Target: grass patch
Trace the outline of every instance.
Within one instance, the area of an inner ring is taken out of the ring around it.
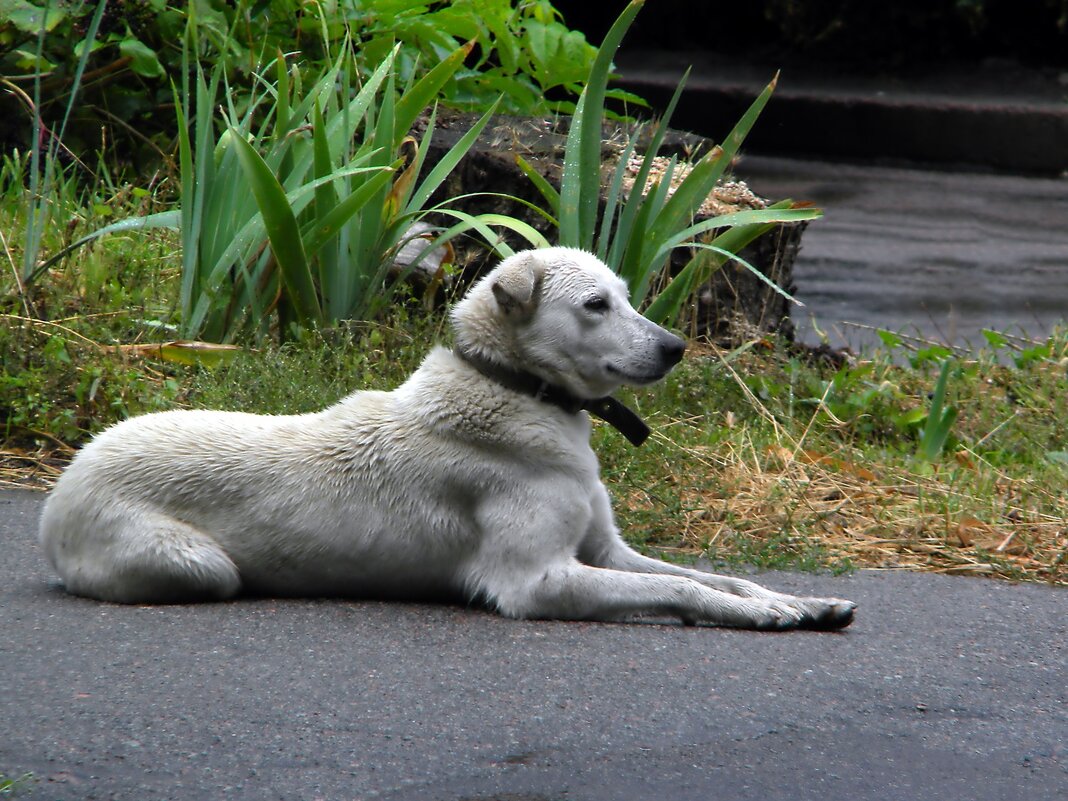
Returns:
[[[886,351],[837,369],[804,362],[771,343],[756,342],[730,353],[694,343],[683,363],[660,386],[627,394],[655,432],[643,448],[633,448],[608,425],[595,424],[594,441],[622,528],[631,543],[669,558],[690,559],[703,555],[720,562],[778,568],[847,570],[854,567],[926,570],[1068,584],[1068,463],[1062,421],[1068,418],[1068,334],[1061,332],[1045,343],[1044,357],[1014,362],[990,350],[952,361],[943,401],[959,411],[941,452],[932,461],[921,455],[921,439],[942,362]],[[243,351],[230,362],[211,368],[136,359],[110,345],[138,327],[122,315],[71,317],[59,327],[5,317],[0,322],[5,358],[0,406],[7,422],[0,482],[48,486],[78,444],[108,424],[133,414],[164,408],[222,408],[265,413],[297,413],[318,409],[359,388],[395,388],[418,364],[432,342],[445,338],[444,317],[400,308],[386,323],[343,327],[278,346]]]
[[[629,396],[655,432],[639,450],[607,426],[597,425],[593,437],[623,530],[634,544],[670,558],[709,557],[717,561],[773,567],[922,569],[1068,584],[1068,451],[1064,423],[1068,416],[1068,331],[1041,342],[1023,342],[989,331],[985,350],[971,354],[930,347],[909,347],[901,337],[886,333],[882,350],[838,368],[808,363],[775,344],[758,340],[729,353],[696,344],[666,382]],[[443,314],[428,314],[415,302],[399,304],[381,323],[346,325],[285,344],[242,350],[233,360],[210,368],[148,358],[131,345],[173,339],[181,266],[178,240],[166,230],[111,235],[56,266],[27,290],[17,282],[21,237],[5,236],[0,250],[0,397],[0,486],[50,485],[78,445],[106,426],[132,415],[169,408],[221,408],[270,413],[295,413],[320,408],[359,388],[394,388],[416,367],[432,342],[445,338]],[[153,198],[117,184],[106,191],[57,193],[52,216],[70,223],[45,229],[45,249],[59,249],[107,219],[152,211]],[[0,189],[0,232],[19,229],[24,189],[8,175]],[[924,431],[937,431],[937,440],[923,441]],[[934,392],[945,369],[944,393]]]
[[[960,412],[949,448],[934,463],[920,457],[916,411],[926,409],[939,374],[938,364],[901,365],[884,353],[837,370],[806,365],[779,352],[754,349],[740,355],[698,347],[664,385],[635,398],[657,433],[643,451],[631,450],[603,425],[594,434],[621,525],[634,542],[647,547],[769,567],[918,569],[1066,583],[1068,551],[1068,465],[1063,457],[1063,421],[1068,411],[1068,339],[1062,333],[1051,340],[1051,358],[1022,367],[1008,366],[988,352],[958,363],[948,391]]]

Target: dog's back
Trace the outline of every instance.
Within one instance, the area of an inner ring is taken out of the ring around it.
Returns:
[[[393,392],[357,392],[319,413],[295,416],[269,416],[217,411],[173,411],[133,418],[105,431],[84,448],[61,477],[45,505],[39,532],[45,554],[72,593],[119,602],[157,602],[228,598],[239,592],[293,596],[438,597],[465,594],[464,563],[478,550],[476,512],[480,495],[506,492],[525,480],[522,464],[534,472],[576,462],[574,444],[588,439],[588,423],[573,415],[545,414],[531,398],[502,396],[500,388],[463,365],[449,352],[438,348],[406,383]],[[587,458],[585,466],[595,474],[595,461]],[[520,465],[502,466],[521,454]]]

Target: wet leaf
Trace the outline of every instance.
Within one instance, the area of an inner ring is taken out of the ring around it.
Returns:
[[[211,367],[232,360],[242,349],[238,346],[197,341],[178,340],[164,343],[143,343],[117,346],[119,351],[129,356],[145,358],[153,358],[178,364],[206,366]]]
[[[139,40],[133,37],[127,37],[119,43],[120,54],[131,59],[130,66],[133,72],[144,77],[156,78],[164,76],[165,72],[158,59],[156,52]]]

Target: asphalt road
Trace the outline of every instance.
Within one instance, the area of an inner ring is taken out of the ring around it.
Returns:
[[[1068,322],[1068,177],[1048,178],[952,172],[763,157],[745,157],[736,171],[757,193],[772,199],[811,200],[825,209],[825,216],[806,227],[795,268],[796,297],[807,305],[792,311],[801,340],[815,344],[819,339],[812,322],[837,346],[850,345],[855,349],[879,342],[873,332],[843,323],[860,323],[956,344],[985,345],[982,328],[1044,338],[1057,323]]]
[[[842,577],[766,573],[764,583],[788,590],[834,594],[859,601],[858,619],[846,632],[770,634],[653,624],[619,625],[508,621],[478,610],[442,606],[324,601],[243,600],[222,604],[160,607],[122,607],[68,597],[56,583],[33,540],[42,495],[21,491],[0,491],[0,540],[4,548],[0,586],[0,774],[35,774],[23,797],[35,799],[190,799],[382,799],[535,801],[565,799],[747,799],[804,801],[1065,799],[1068,794],[1068,594],[1063,589],[920,574],[864,572]]]

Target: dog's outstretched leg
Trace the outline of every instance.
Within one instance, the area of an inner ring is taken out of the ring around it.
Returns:
[[[496,586],[485,586],[481,589],[503,615],[525,618],[615,621],[641,615],[673,616],[689,624],[698,623],[764,630],[779,630],[797,627],[801,622],[803,614],[790,605],[762,598],[746,598],[712,589],[685,577],[630,572],[593,567],[571,560],[548,569],[539,579],[530,581],[528,576],[511,575]]]
[[[159,513],[126,511],[125,515],[71,524],[71,520],[49,520],[47,513],[41,538],[47,555],[71,593],[101,600],[123,603],[169,603],[225,599],[236,595],[241,585],[237,567],[210,536],[188,524]]]
[[[798,627],[825,630],[844,628],[853,621],[856,606],[853,602],[836,598],[798,597],[773,591],[751,581],[686,568],[643,556],[621,543],[622,547],[611,551],[603,566],[610,568],[646,574],[655,574],[684,577],[720,592],[743,598],[760,599],[788,606],[796,609],[800,616]]]
[[[759,599],[794,608],[799,616],[798,627],[822,630],[840,629],[850,625],[854,618],[856,603],[842,599],[834,598],[800,597],[772,591],[752,581],[692,569],[650,558],[636,552],[623,541],[613,523],[607,496],[595,508],[594,520],[580,549],[579,558],[588,565],[636,573],[684,577],[723,593],[750,599]]]

